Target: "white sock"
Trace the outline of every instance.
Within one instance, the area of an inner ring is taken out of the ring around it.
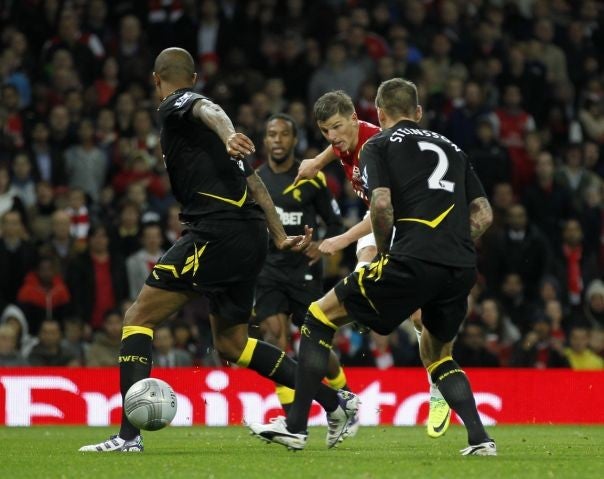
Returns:
[[[430,387],[430,397],[438,398],[439,399],[443,399],[443,397],[437,386],[432,382],[431,375],[427,372],[427,376]],[[422,332],[417,329],[414,326],[414,330],[418,339],[418,345],[420,344]]]

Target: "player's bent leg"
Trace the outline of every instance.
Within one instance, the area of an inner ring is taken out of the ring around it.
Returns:
[[[313,397],[327,371],[327,366],[334,334],[339,325],[347,322],[345,309],[336,296],[334,290],[330,290],[324,297],[310,305],[305,321],[301,329],[301,340],[298,365],[296,373],[296,396],[287,418],[287,427],[289,431],[297,433],[306,431],[309,413]],[[327,414],[328,422],[328,432],[326,440],[328,447],[334,447],[345,438],[346,433],[358,410],[358,397],[351,392],[340,390],[338,394],[338,407]]]
[[[172,314],[177,311],[189,301],[192,294],[164,290],[146,285],[144,285],[136,301],[128,310],[125,315],[119,359],[120,369],[120,389],[123,400],[128,390],[135,382],[150,376],[152,362],[152,348],[153,330],[155,326]],[[127,419],[123,411],[119,435],[111,436],[108,440],[101,443],[84,446],[79,451],[88,452],[110,452],[114,451],[131,452],[143,452],[143,444],[139,429],[134,427]]]
[[[438,388],[433,382],[430,374],[427,374],[428,380],[430,386],[429,395],[429,411],[427,423],[427,433],[430,437],[435,438],[443,436],[447,431],[450,424],[451,410]],[[420,344],[423,327],[421,319],[421,310],[417,310],[408,318],[413,322],[414,330],[418,339],[418,348]]]
[[[214,343],[215,347],[222,359],[253,370],[265,377],[277,383],[292,389],[295,387],[295,374],[297,363],[293,360],[283,351],[263,341],[248,337],[247,330],[248,326],[244,323],[234,325],[230,325],[215,314],[210,314]],[[314,398],[327,411],[334,411],[338,405],[337,393],[327,386],[322,384]]]
[[[441,341],[426,328],[423,329],[420,347],[421,360],[446,401],[461,418],[467,430],[469,447],[461,451],[462,455],[496,455],[496,446],[485,430],[478,413],[470,384],[464,372],[451,356],[453,341]]]
[[[266,342],[273,345],[283,351],[287,350],[288,342],[288,336],[287,332],[288,322],[288,318],[286,314],[280,313],[268,317],[262,321],[262,329],[266,332],[263,336]],[[294,390],[280,384],[276,384],[275,389],[276,394],[282,407],[286,414],[294,398]]]

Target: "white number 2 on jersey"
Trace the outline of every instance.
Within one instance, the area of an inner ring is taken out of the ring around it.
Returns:
[[[436,153],[438,157],[438,162],[436,167],[428,179],[428,185],[429,189],[441,189],[449,192],[453,192],[455,187],[455,183],[443,179],[448,170],[449,163],[445,152],[437,145],[433,143],[423,141],[419,141],[418,145],[421,151],[432,151]]]

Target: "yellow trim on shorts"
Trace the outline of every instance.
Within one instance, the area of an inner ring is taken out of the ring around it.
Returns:
[[[342,367],[340,365],[338,373],[335,378],[327,378],[327,381],[330,387],[334,389],[338,390],[342,388],[346,385],[347,381],[346,375]]]
[[[175,278],[179,278],[179,275],[174,265],[161,264],[158,264],[154,265],[154,269],[156,269],[168,271],[172,273]]]
[[[258,340],[254,338],[250,338],[248,337],[246,345],[243,351],[240,356],[236,362],[237,365],[243,367],[248,367],[250,363],[255,349],[258,342]]]
[[[361,268],[357,273],[358,275],[357,282],[361,293],[363,297],[367,300],[370,305],[374,310],[374,311],[378,312],[377,309],[373,303],[369,298],[366,293],[366,292],[365,288],[363,284],[363,280],[364,274],[367,270],[366,268]]]
[[[435,362],[430,365],[426,368],[429,374],[433,374],[431,373],[439,366],[444,363],[448,361],[452,361],[453,360],[452,356],[447,356]]]
[[[293,403],[295,398],[295,391],[292,389],[282,385],[276,385],[275,390],[276,394],[281,405],[288,405]]]
[[[122,340],[123,340],[132,335],[137,334],[144,334],[148,336],[152,339],[154,335],[153,329],[145,327],[139,326],[124,326],[122,330]]]
[[[311,303],[309,307],[309,311],[317,320],[331,328],[337,330],[338,328],[327,316],[321,309],[316,301]]]

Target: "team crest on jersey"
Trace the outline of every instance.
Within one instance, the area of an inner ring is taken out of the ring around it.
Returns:
[[[368,178],[367,167],[365,166],[362,173],[361,180],[364,186],[366,187],[368,183]]]
[[[351,181],[353,189],[362,200],[368,201],[367,192],[367,173],[365,168],[362,175],[359,167],[355,165],[352,170],[352,176]]]
[[[186,102],[190,100],[193,95],[191,92],[186,92],[177,99],[174,104],[176,108],[181,108]]]

